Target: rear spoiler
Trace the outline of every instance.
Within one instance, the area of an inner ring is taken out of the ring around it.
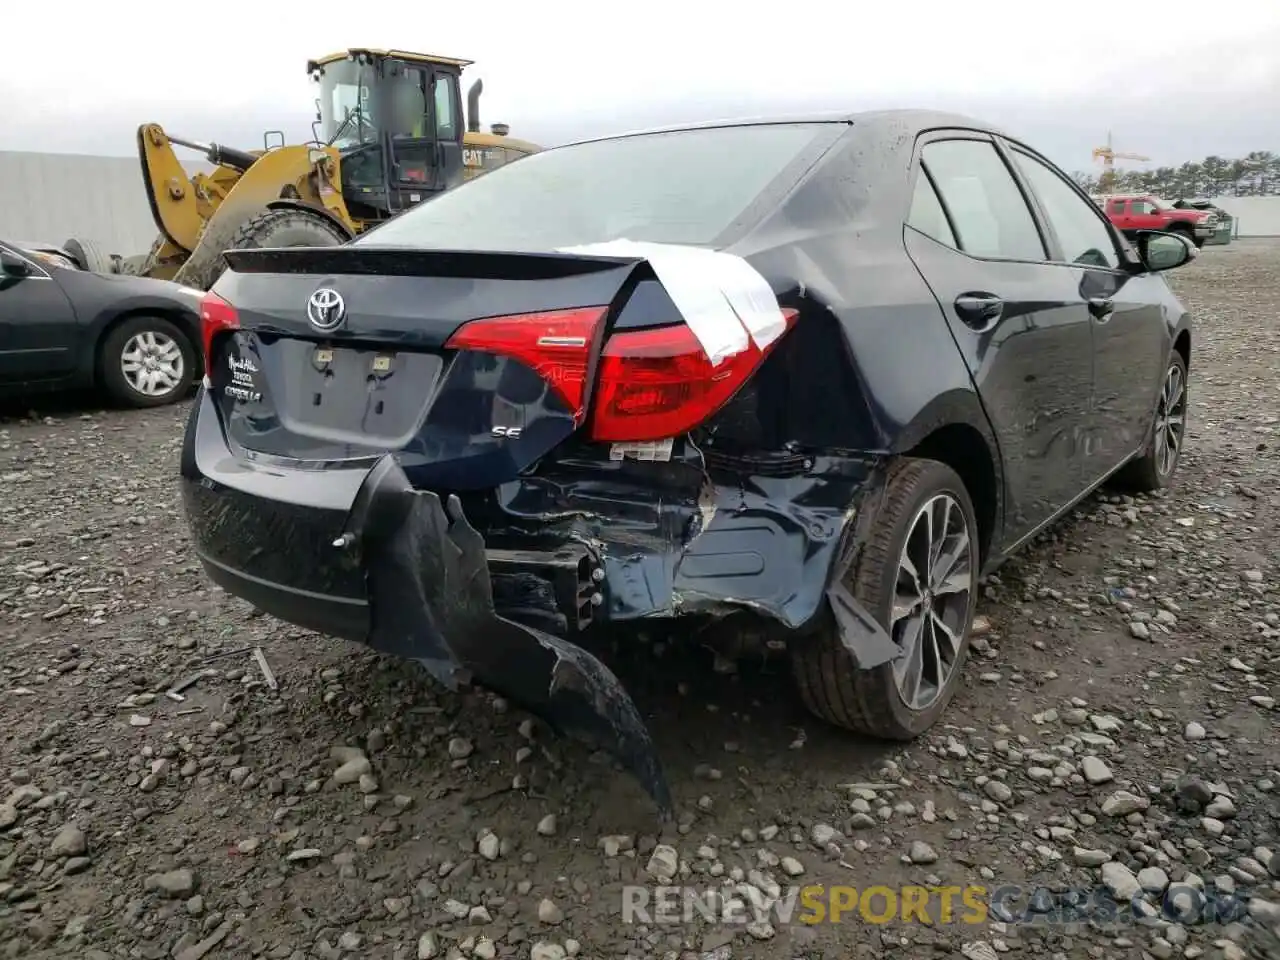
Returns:
[[[620,239],[544,253],[488,252],[349,245],[331,247],[269,248],[233,250],[225,254],[228,264],[236,273],[409,276],[487,280],[550,280],[613,272],[620,273],[614,297],[634,266],[646,261],[714,365],[754,345],[762,351],[789,327],[770,283],[743,258],[706,248]]]
[[[606,256],[576,253],[480,252],[476,251],[364,246],[337,246],[331,247],[256,248],[229,250],[223,255],[231,269],[240,274],[315,274],[447,277],[475,279],[543,280],[602,272],[643,261],[643,256]]]

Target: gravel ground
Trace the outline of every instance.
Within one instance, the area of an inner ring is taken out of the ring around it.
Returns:
[[[442,694],[421,670],[265,618],[207,585],[186,542],[174,478],[186,407],[133,414],[65,404],[0,420],[0,956],[104,958],[606,958],[1139,957],[1264,957],[1251,916],[1275,924],[1280,913],[1280,747],[1275,746],[1275,676],[1280,667],[1280,323],[1280,244],[1257,241],[1210,249],[1173,279],[1200,323],[1192,360],[1193,436],[1174,492],[1158,499],[1097,496],[987,584],[975,654],[944,726],[906,749],[861,741],[819,725],[794,700],[784,663],[744,664],[736,675],[711,670],[701,650],[633,643],[618,670],[651,720],[680,810],[677,823],[660,830],[640,789],[586,750],[554,739],[491,694]],[[680,885],[721,888],[726,901],[756,902],[793,884],[1022,886],[1024,892],[978,924],[786,924],[776,914],[741,924],[623,922],[621,887],[675,874]],[[1010,923],[1028,907],[1052,915],[1055,894],[1104,885],[1124,896],[1171,887],[1175,907],[1205,884],[1242,915],[1207,924],[1149,915],[1127,923]],[[246,651],[263,647],[279,683],[272,691]],[[172,684],[203,672],[177,702],[165,694]]]

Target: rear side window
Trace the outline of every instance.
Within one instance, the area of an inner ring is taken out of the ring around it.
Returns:
[[[912,204],[908,219],[908,225],[935,240],[954,248],[959,247],[938,197],[923,167],[917,175]]]
[[[618,239],[698,245],[710,244],[738,220],[759,196],[785,179],[798,177],[808,167],[802,160],[839,133],[831,124],[782,124],[724,127],[631,136],[567,146],[530,155],[463,184],[411,210],[354,242],[359,245],[518,251],[538,251]]]
[[[945,140],[928,143],[922,153],[922,160],[950,214],[960,248],[973,256],[1033,261],[1044,261],[1047,254],[1030,210],[1015,180],[993,145],[987,142],[974,140]]]

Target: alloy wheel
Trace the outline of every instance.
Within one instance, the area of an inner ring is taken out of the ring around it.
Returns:
[[[969,616],[974,562],[973,538],[966,515],[956,498],[942,492],[930,498],[913,516],[899,559],[896,586],[889,633],[903,652],[893,663],[894,682],[905,705],[917,711],[928,709],[943,693],[959,660]]]
[[[132,389],[144,396],[155,398],[167,395],[180,387],[184,381],[185,365],[181,348],[175,340],[162,332],[154,331],[142,331],[130,338],[126,343],[120,357],[121,371],[126,381]]]
[[[1169,476],[1176,465],[1182,446],[1185,432],[1187,397],[1185,377],[1181,366],[1175,363],[1169,367],[1157,406],[1154,433],[1154,450],[1157,469],[1162,477]]]

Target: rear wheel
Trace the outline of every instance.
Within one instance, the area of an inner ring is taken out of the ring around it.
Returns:
[[[114,273],[114,266],[112,258],[101,250],[93,241],[82,238],[71,238],[65,242],[64,247],[73,257],[81,269],[97,273]]]
[[[928,729],[942,713],[955,691],[967,651],[976,602],[980,561],[978,529],[970,497],[961,479],[950,467],[933,460],[903,459],[892,468],[858,560],[843,574],[844,584],[886,630],[902,652],[895,661],[870,670],[861,670],[843,643],[834,621],[793,648],[791,661],[800,696],[814,714],[839,726],[886,739],[910,740]]]
[[[340,228],[319,214],[297,209],[267,210],[225,231],[225,236],[203,235],[195,252],[174,278],[177,282],[204,290],[210,289],[227,266],[223,253],[228,250],[274,247],[318,247],[340,245],[349,239]]]
[[[162,317],[136,316],[126,320],[110,331],[101,344],[98,360],[101,383],[113,400],[122,405],[135,408],[154,407],[172,403],[186,395],[192,383],[197,364],[196,350],[186,335],[172,322]]]
[[[1153,492],[1163,489],[1169,485],[1176,470],[1185,443],[1188,405],[1188,379],[1187,366],[1180,353],[1175,350],[1169,360],[1156,409],[1150,437],[1142,454],[1119,471],[1115,479],[1116,484],[1137,492]]]

